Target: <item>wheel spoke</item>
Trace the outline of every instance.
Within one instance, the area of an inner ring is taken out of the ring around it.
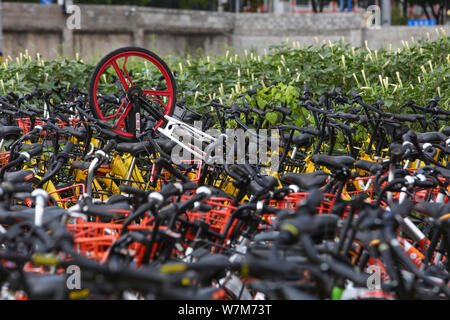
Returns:
[[[124,63],[123,65],[123,69],[129,81],[131,87],[132,85],[133,87],[133,83],[126,68],[126,64],[128,59],[128,57],[125,57]]]
[[[132,102],[129,102],[126,107],[124,111],[119,118],[116,124],[116,128],[119,129],[120,129],[121,125],[124,123],[125,119],[129,112],[133,104]]]
[[[111,63],[117,74],[125,92],[129,89],[129,86],[127,82],[126,81],[125,77],[124,77],[122,72],[115,59]]]
[[[121,104],[117,111],[114,115],[108,116],[105,117],[105,121],[106,120],[117,117],[118,113],[119,114],[123,107],[126,101],[128,101],[127,98],[124,98],[124,99]]]
[[[172,92],[168,90],[143,90],[144,95],[148,95],[163,96],[170,96]]]
[[[147,100],[149,104],[145,104],[142,111],[143,121],[151,114],[153,110],[148,109],[153,102],[154,107],[158,109],[159,113],[167,115],[171,113],[175,103],[176,85],[173,81],[170,71],[158,57],[144,49],[128,50],[120,49],[108,55],[108,60],[101,65],[96,73],[95,84],[90,90],[90,95],[94,97],[92,109],[93,107],[96,116],[114,125],[113,131],[123,136],[130,137],[135,136],[135,132],[127,132],[128,116],[133,109],[133,102],[126,97],[132,93],[129,89],[135,87],[139,91],[137,95]],[[134,75],[135,58],[139,61],[144,61],[146,66],[150,63],[151,68],[155,67],[162,73],[158,80],[154,79],[141,78],[138,74]],[[114,95],[121,98],[110,104],[99,104],[98,100],[102,95],[106,95],[110,96]],[[160,119],[154,126],[155,129],[161,126],[164,122]],[[111,81],[106,81],[110,78],[114,79]],[[106,82],[104,86],[102,81]]]
[[[159,99],[155,98],[154,98],[150,100],[154,101],[158,102],[166,111],[168,107]]]

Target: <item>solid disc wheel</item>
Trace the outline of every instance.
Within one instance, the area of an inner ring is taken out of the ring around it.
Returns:
[[[144,99],[162,114],[172,116],[176,101],[176,85],[171,71],[162,59],[152,52],[143,48],[133,47],[126,47],[115,50],[104,57],[97,65],[91,77],[89,87],[90,107],[93,114],[96,118],[109,122],[114,126],[113,131],[129,139],[135,136],[135,132],[131,132],[130,125],[137,117],[129,111],[134,110],[133,103],[126,96],[130,88],[139,88],[143,94]],[[150,121],[155,130],[163,124],[162,120],[154,119],[146,109],[140,107],[140,125],[142,129],[143,121]]]

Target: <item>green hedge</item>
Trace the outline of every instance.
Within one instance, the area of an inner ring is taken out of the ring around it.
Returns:
[[[282,44],[272,47],[260,56],[251,51],[238,55],[228,52],[221,56],[211,57],[203,55],[196,58],[165,57],[176,77],[179,94],[186,98],[188,106],[204,111],[204,105],[212,99],[221,99],[225,104],[236,100],[236,92],[241,92],[252,87],[269,87],[273,84],[284,84],[282,89],[273,88],[258,99],[267,101],[274,99],[291,103],[306,82],[313,92],[319,94],[340,87],[345,94],[353,88],[357,88],[368,102],[384,100],[387,111],[395,112],[398,106],[412,99],[421,105],[436,94],[440,95],[443,101],[441,105],[447,107],[450,95],[450,41],[443,32],[435,42],[427,39],[412,44],[411,42],[398,50],[355,48],[340,42],[305,47],[301,47],[298,43]],[[20,93],[29,91],[36,87],[46,89],[53,87],[57,83],[64,86],[73,85],[87,91],[89,78],[94,66],[81,60],[63,58],[47,61],[24,54],[16,59],[8,59],[0,65],[1,94],[10,90]]]

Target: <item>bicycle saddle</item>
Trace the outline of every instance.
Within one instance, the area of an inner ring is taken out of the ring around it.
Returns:
[[[46,207],[43,216],[43,225],[47,225],[51,224],[57,220],[59,224],[60,219],[66,215],[66,211],[58,207],[49,206],[51,207]],[[4,217],[8,217],[14,221],[33,220],[35,219],[35,208],[29,208],[15,212],[11,211],[3,211],[2,213]]]
[[[171,140],[167,138],[158,138],[154,140],[158,145],[166,154],[170,155],[172,152],[172,150],[176,144],[176,143]]]
[[[378,171],[382,169],[382,165],[379,163],[366,160],[357,160],[355,163],[355,167],[362,170],[372,173],[376,173]]]
[[[294,134],[292,138],[291,143],[297,147],[303,148],[301,147],[307,147],[311,145],[313,141],[313,137],[309,134]],[[289,141],[290,134],[288,133],[287,132],[284,136],[284,139],[286,143]]]
[[[40,146],[45,147],[53,146],[51,142],[52,141],[46,141],[42,143],[23,144],[20,147],[20,151],[27,151],[32,149],[37,148]]]
[[[55,294],[60,293],[67,291],[66,278],[66,274],[49,274],[45,275],[32,273],[25,273],[24,276],[26,282],[29,289],[27,293],[31,299],[55,299]]]
[[[325,215],[316,215],[313,221],[315,227],[315,231],[311,234],[312,238],[315,243],[319,243],[326,239],[330,240],[335,238],[338,226],[338,221],[341,219],[337,215],[331,214],[327,214]]]
[[[21,135],[22,129],[16,126],[6,126],[0,125],[0,138],[3,139],[7,137],[17,137]]]
[[[354,121],[358,121],[360,117],[356,114],[340,112],[337,112],[334,116],[333,114],[333,118],[339,118],[345,120]]]
[[[123,142],[136,142],[136,138],[132,137],[127,137],[108,129],[101,129],[101,131],[100,135],[109,139],[118,141]]]
[[[311,161],[318,165],[324,166],[330,169],[339,170],[353,166],[355,160],[353,157],[347,156],[340,156],[320,155],[315,155],[311,157]]]
[[[392,117],[397,120],[403,122],[414,122],[418,120],[419,119],[425,119],[425,115],[419,114],[392,114]]]
[[[450,136],[450,126],[447,126],[445,127],[440,131],[448,137]]]
[[[419,142],[424,143],[439,143],[446,140],[447,138],[448,137],[444,134],[440,132],[426,132],[424,133],[417,133],[417,137]]]
[[[117,144],[116,149],[119,153],[129,153],[133,156],[137,156],[139,154],[144,153],[148,153],[151,149],[151,145],[149,141],[143,141],[145,142],[129,143],[124,142]]]
[[[83,171],[89,169],[90,163],[91,162],[79,161],[73,161],[71,164],[72,168],[78,169]]]
[[[366,230],[358,230],[355,235],[355,239],[362,243],[365,247],[368,247],[374,240],[378,240],[380,236],[379,232],[376,230],[368,230],[364,229]]]
[[[298,186],[304,190],[316,189],[324,186],[328,178],[328,173],[321,171],[309,173],[294,173],[290,172],[283,175],[279,180],[284,184],[294,184]]]
[[[439,219],[440,217],[450,213],[450,204],[442,203],[421,202],[415,205],[415,210],[422,212],[422,213],[435,219]]]
[[[439,174],[445,178],[450,178],[450,169],[446,169],[438,167],[433,167],[433,169],[437,171]]]
[[[7,181],[13,183],[19,183],[26,182],[33,178],[34,174],[32,170],[19,170],[21,171],[11,172],[6,172],[4,175],[4,181]]]
[[[85,211],[86,215],[98,216],[102,222],[109,221],[112,219],[116,219],[123,218],[125,214],[130,212],[130,205],[126,202],[117,202],[112,204],[93,204],[88,206]]]
[[[367,116],[365,115],[361,115],[359,116],[359,120],[361,124],[361,125],[365,126],[369,124],[369,120]]]
[[[250,193],[255,194],[257,194],[266,191],[273,191],[278,185],[278,179],[272,176],[261,176],[260,179],[262,179],[264,183],[263,187],[261,184],[254,180],[250,183],[249,188]]]
[[[85,137],[86,135],[86,129],[83,127],[76,128],[72,127],[68,127],[64,128],[67,133],[72,136],[78,139],[81,139]]]

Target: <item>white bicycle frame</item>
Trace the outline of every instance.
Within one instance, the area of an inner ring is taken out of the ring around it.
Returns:
[[[208,157],[209,151],[213,149],[221,140],[185,123],[174,118],[166,115],[165,118],[168,121],[164,128],[160,127],[156,130],[161,133],[175,143],[198,158],[208,163],[211,159]],[[194,144],[189,143],[185,143],[179,140],[180,137],[185,137],[188,136],[194,140]],[[208,143],[208,147],[203,152],[202,147],[204,142]],[[221,134],[222,137],[227,135]]]

